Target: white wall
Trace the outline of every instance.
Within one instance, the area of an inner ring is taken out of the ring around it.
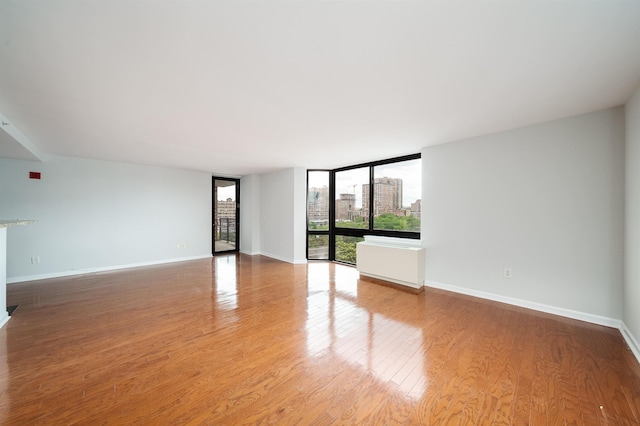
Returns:
[[[254,255],[260,253],[260,243],[261,225],[260,221],[261,213],[260,198],[261,200],[260,175],[249,175],[241,178],[240,222],[240,251],[245,254]]]
[[[635,347],[636,351],[640,350],[640,300],[640,87],[626,106],[626,195],[625,216],[626,220],[625,261],[624,310],[624,322],[636,342]]]
[[[0,159],[0,218],[26,218],[38,220],[37,224],[14,228],[8,234],[8,252],[7,267],[9,282],[75,273],[81,271],[156,263],[211,255],[211,174],[201,172],[61,157],[53,157],[45,163]],[[42,180],[29,180],[29,171],[41,171]],[[41,264],[31,264],[31,256],[40,256]],[[176,245],[184,243],[187,247],[178,249]]]
[[[261,175],[260,184],[261,191],[260,208],[261,217],[260,234],[260,246],[262,254],[277,259],[292,263],[306,263],[305,242],[306,235],[304,225],[306,218],[306,179],[305,170],[301,168],[291,168]]]
[[[426,284],[511,301],[524,301],[553,311],[585,313],[588,320],[604,323],[611,319],[622,320],[623,306],[624,186],[624,113],[621,107],[519,129],[423,149],[423,239],[426,250]],[[513,278],[503,278],[504,267],[512,268]]]
[[[294,216],[293,220],[294,234],[294,263],[306,263],[306,226],[307,192],[306,169],[302,168],[296,168],[293,170],[294,176],[294,192],[293,196],[294,202]]]

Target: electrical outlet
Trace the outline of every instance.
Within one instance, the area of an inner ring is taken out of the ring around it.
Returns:
[[[31,258],[31,264],[39,264],[41,263],[40,258],[39,256],[34,256],[32,257]]]
[[[512,269],[510,268],[505,267],[503,273],[505,278],[512,278]]]
[[[187,247],[187,244],[185,243],[178,243],[177,246],[178,249],[183,249]]]

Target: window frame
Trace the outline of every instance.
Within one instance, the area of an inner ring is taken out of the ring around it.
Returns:
[[[305,224],[306,230],[306,260],[318,260],[325,261],[331,259],[331,241],[330,230],[332,218],[332,209],[330,201],[331,197],[331,170],[323,169],[308,169],[306,177],[307,178],[306,189],[306,220]],[[308,203],[309,187],[309,176],[310,172],[329,172],[329,203],[328,222],[329,228],[325,230],[317,230],[319,229],[311,230],[309,228],[309,207]],[[328,259],[321,259],[317,258],[309,259],[309,235],[324,235],[328,236],[329,242]]]
[[[412,160],[421,159],[421,153],[404,156],[342,167],[331,170],[323,169],[311,169],[307,170],[307,198],[309,187],[309,172],[322,171],[329,172],[329,230],[309,230],[309,214],[307,206],[307,220],[306,224],[307,232],[307,260],[325,260],[336,261],[335,257],[336,251],[336,237],[341,236],[358,237],[363,238],[367,235],[381,236],[406,239],[421,239],[421,231],[405,231],[374,229],[374,209],[370,207],[368,213],[368,228],[344,228],[335,226],[336,206],[336,197],[335,179],[336,173],[355,169],[369,167],[369,206],[373,206],[375,201],[374,198],[375,191],[370,188],[374,188],[375,180],[374,171],[376,166],[380,166]],[[308,244],[309,235],[328,235],[329,242],[328,259],[309,259],[309,242]]]

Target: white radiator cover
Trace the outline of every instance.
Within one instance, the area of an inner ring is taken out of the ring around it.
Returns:
[[[418,289],[424,285],[425,275],[425,251],[419,241],[380,237],[365,236],[365,241],[357,244],[357,268],[361,275],[388,281],[413,288]]]

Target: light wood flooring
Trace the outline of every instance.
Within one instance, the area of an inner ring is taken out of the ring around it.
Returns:
[[[293,265],[259,256],[231,255],[196,261],[8,285],[8,305],[20,304],[10,320],[0,331],[0,424],[17,425],[107,424],[212,425],[274,424],[283,425],[547,425],[640,425],[640,367],[617,330],[433,289],[417,295],[359,279],[355,268],[327,263]]]

